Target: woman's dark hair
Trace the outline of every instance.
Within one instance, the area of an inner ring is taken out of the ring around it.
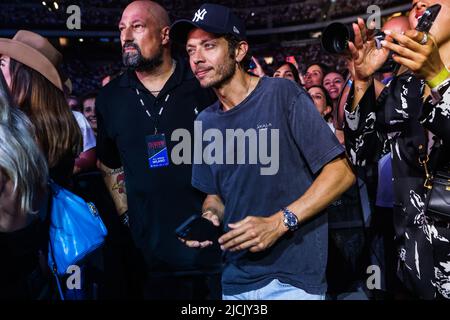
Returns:
[[[308,90],[308,91],[312,88],[319,88],[323,93],[325,98],[326,104],[326,105],[331,107],[331,112],[324,116],[324,118],[327,122],[332,116],[333,110],[333,103],[331,98],[326,89],[321,85],[312,85]]]
[[[10,60],[11,88],[12,98],[14,102],[29,118],[35,127],[38,143],[44,153],[48,162],[49,168],[53,168],[64,158],[70,155],[75,158],[81,149],[82,145],[82,137],[80,129],[67,103],[63,92],[55,86],[43,76],[33,69],[13,59]]]
[[[311,66],[316,65],[320,67],[323,73],[323,77],[324,76],[328,73],[330,68],[326,65],[320,62],[313,62],[308,65],[307,66],[305,70],[305,73]]]
[[[290,69],[293,74],[295,81],[298,85],[300,83],[300,79],[298,70],[297,69],[294,64],[285,61],[277,65],[275,69],[274,73],[280,68],[285,65],[287,65]]]

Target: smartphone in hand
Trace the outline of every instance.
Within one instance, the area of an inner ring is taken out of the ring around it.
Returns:
[[[429,32],[431,28],[441,9],[441,5],[437,4],[436,4],[427,8],[418,22],[417,27],[416,25],[416,30],[423,32]]]
[[[251,61],[250,59],[249,68],[251,70],[256,69],[257,66],[254,60],[256,58],[252,57]]]
[[[197,215],[192,215],[177,228],[175,232],[176,236],[183,239],[188,240],[193,240],[201,242],[206,241],[211,241],[216,242],[221,235],[221,231],[220,227],[216,227],[211,221],[207,219]]]

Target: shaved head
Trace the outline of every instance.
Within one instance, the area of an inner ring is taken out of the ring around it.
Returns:
[[[160,28],[169,27],[170,25],[170,21],[168,13],[161,5],[155,2],[147,0],[139,0],[131,3],[127,6],[123,12],[122,17],[131,11],[137,10],[140,12],[147,12],[151,17],[154,23]]]
[[[122,49],[122,58],[124,66],[139,72],[150,72],[160,67],[167,60],[171,61],[170,50],[170,41],[169,37],[170,21],[167,11],[160,5],[157,2],[140,0],[130,3],[123,12],[119,26]]]

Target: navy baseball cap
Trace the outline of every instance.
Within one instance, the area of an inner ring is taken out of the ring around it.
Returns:
[[[182,43],[186,43],[188,33],[195,28],[199,28],[207,32],[217,34],[230,34],[235,36],[241,40],[246,40],[246,31],[244,22],[233,13],[230,8],[220,5],[207,3],[202,5],[195,13],[192,19],[193,20],[183,19],[175,21],[171,27],[170,32],[170,39],[176,42]]]

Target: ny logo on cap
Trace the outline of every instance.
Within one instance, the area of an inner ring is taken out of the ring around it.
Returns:
[[[201,12],[199,8],[195,14],[195,15],[192,21],[194,22],[198,22],[200,20],[204,20],[205,14],[207,13],[206,9],[202,9]]]

